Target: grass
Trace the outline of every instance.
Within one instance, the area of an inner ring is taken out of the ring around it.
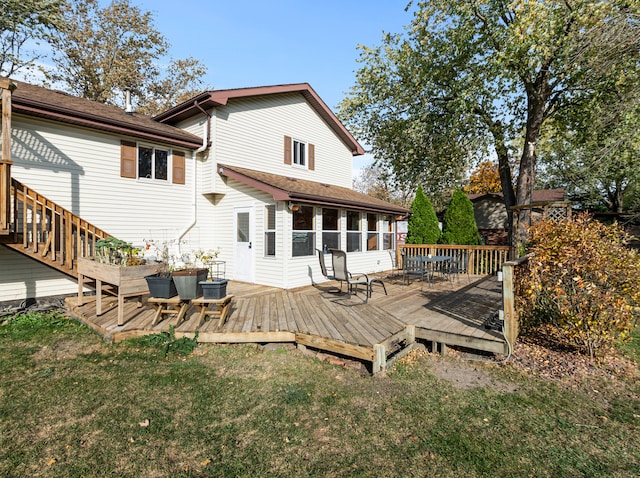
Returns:
[[[457,388],[433,374],[434,356],[415,354],[381,378],[365,377],[293,351],[265,351],[249,346],[198,346],[187,356],[182,347],[167,347],[168,336],[109,345],[80,325],[57,314],[34,314],[12,318],[0,327],[0,476],[85,477],[100,476],[139,477],[333,476],[384,477],[437,475],[447,477],[513,476],[542,477],[624,477],[640,475],[640,386],[632,381],[595,379],[571,388],[523,374],[512,368],[474,364],[469,370],[479,369],[500,381],[515,384],[514,391],[502,392],[495,387]],[[637,352],[637,335],[629,350]]]

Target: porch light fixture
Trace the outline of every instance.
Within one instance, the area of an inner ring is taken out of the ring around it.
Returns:
[[[294,212],[298,211],[300,207],[299,204],[294,203],[290,201],[289,200],[288,207],[289,209]]]

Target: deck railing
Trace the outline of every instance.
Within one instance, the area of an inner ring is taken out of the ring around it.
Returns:
[[[106,232],[79,217],[73,213],[26,186],[12,177],[12,241],[3,241],[11,247],[52,266],[72,276],[76,277],[76,263],[78,258],[94,256],[96,241],[110,236]]]
[[[399,267],[402,267],[402,258],[404,254],[409,257],[414,256],[438,255],[453,256],[459,251],[465,251],[470,254],[469,265],[469,273],[475,275],[488,275],[495,274],[509,258],[510,247],[506,246],[480,246],[458,245],[449,245],[439,244],[431,245],[425,244],[421,245],[415,244],[399,244],[397,251],[398,256],[397,261]]]

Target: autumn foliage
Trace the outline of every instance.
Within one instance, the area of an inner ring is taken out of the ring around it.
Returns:
[[[551,326],[558,332],[557,336],[562,344],[575,347],[580,351],[594,357],[600,355],[607,349],[628,337],[638,318],[640,302],[640,257],[637,252],[625,246],[626,236],[621,227],[616,224],[608,226],[594,220],[587,213],[557,222],[549,220],[540,221],[530,228],[529,260],[526,274],[521,279],[519,296],[523,333],[532,332],[539,326]]]
[[[471,174],[468,183],[464,188],[464,191],[469,194],[480,194],[501,192],[502,190],[501,182],[499,172],[498,165],[490,161],[483,161]]]

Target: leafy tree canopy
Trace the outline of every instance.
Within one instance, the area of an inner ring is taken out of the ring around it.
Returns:
[[[501,191],[500,174],[499,175],[498,165],[488,160],[481,162],[471,174],[469,179],[463,190],[469,194],[474,194],[493,193]]]
[[[61,23],[62,19],[59,13],[63,0],[0,0],[0,76],[10,77],[19,71],[27,70],[43,55],[38,53],[36,48],[39,40],[45,37],[47,32],[56,29]]]
[[[385,35],[381,47],[361,47],[361,67],[356,76],[356,84],[341,105],[341,117],[371,147],[376,158],[389,162],[398,178],[415,177],[431,187],[449,190],[458,182],[471,157],[484,155],[490,147],[498,160],[501,184],[507,206],[527,203],[535,179],[537,150],[545,122],[564,109],[585,110],[591,98],[601,93],[631,65],[636,67],[629,72],[637,72],[640,40],[640,1],[569,2],[557,0],[504,2],[493,0],[466,1],[458,0],[434,0],[418,3],[413,20],[404,35]],[[515,153],[512,144],[520,144],[517,178],[513,182],[509,159]],[[525,242],[526,232],[524,227],[514,235],[518,243]],[[529,211],[522,207],[519,224],[527,224]],[[628,109],[628,104],[618,100],[617,106]]]
[[[89,99],[110,104],[122,105],[124,101],[124,90],[128,88],[142,112],[149,114],[156,113],[183,98],[201,90],[201,77],[207,70],[199,61],[192,58],[181,60],[171,60],[164,71],[161,67],[169,48],[167,40],[154,26],[152,15],[131,4],[129,0],[113,0],[106,8],[101,8],[96,0],[69,0],[62,11],[64,26],[46,37],[53,50],[53,60],[56,66],[44,70],[45,78],[50,82],[64,85],[73,94]]]

